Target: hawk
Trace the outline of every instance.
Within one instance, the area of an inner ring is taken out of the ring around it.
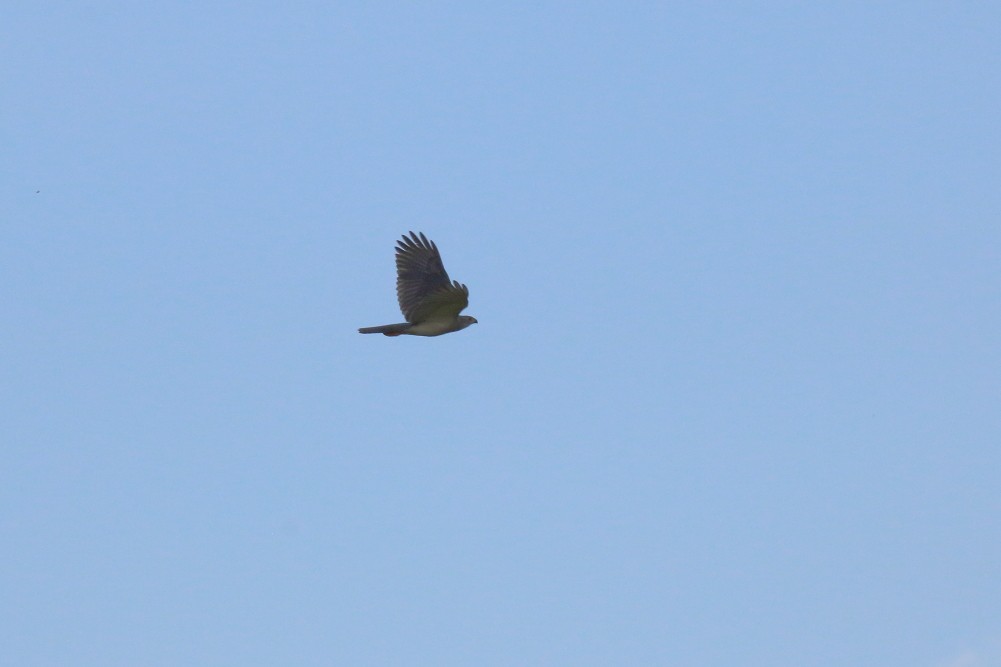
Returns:
[[[452,281],[445,270],[437,246],[422,233],[416,234],[411,231],[409,236],[403,235],[396,248],[397,284],[397,295],[401,311],[406,319],[405,323],[360,328],[359,332],[364,334],[381,333],[387,336],[411,335],[424,336],[436,336],[460,330],[478,322],[474,317],[458,314],[468,306],[468,288],[457,281]]]

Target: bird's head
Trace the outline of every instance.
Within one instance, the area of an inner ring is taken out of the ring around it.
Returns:
[[[457,318],[458,320],[459,328],[463,329],[473,324],[478,323],[478,321],[472,316],[461,315]]]

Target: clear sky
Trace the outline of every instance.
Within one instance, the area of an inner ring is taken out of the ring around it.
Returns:
[[[21,667],[682,665],[687,666],[998,667],[1001,649],[1001,4],[988,2],[556,3],[208,3],[6,2],[0,12],[0,313],[0,664]],[[398,322],[392,246],[409,229],[436,240],[451,276],[469,285],[477,326],[439,338],[360,336],[356,327]]]

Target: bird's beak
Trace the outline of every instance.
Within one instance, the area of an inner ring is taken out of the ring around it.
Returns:
[[[476,318],[472,318],[472,323],[478,323],[478,320]]]

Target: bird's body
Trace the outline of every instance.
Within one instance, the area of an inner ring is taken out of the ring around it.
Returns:
[[[397,293],[400,307],[407,321],[403,323],[362,328],[358,331],[363,334],[381,333],[387,336],[411,335],[424,336],[436,336],[463,329],[477,322],[475,318],[459,314],[468,304],[468,288],[457,281],[451,281],[446,273],[437,246],[422,233],[418,235],[410,231],[410,236],[404,235],[396,247],[397,283]]]
[[[476,322],[475,318],[467,316],[460,316],[456,318],[446,318],[430,319],[416,324],[406,323],[360,328],[359,333],[382,333],[387,336],[412,335],[431,337],[460,330]]]

